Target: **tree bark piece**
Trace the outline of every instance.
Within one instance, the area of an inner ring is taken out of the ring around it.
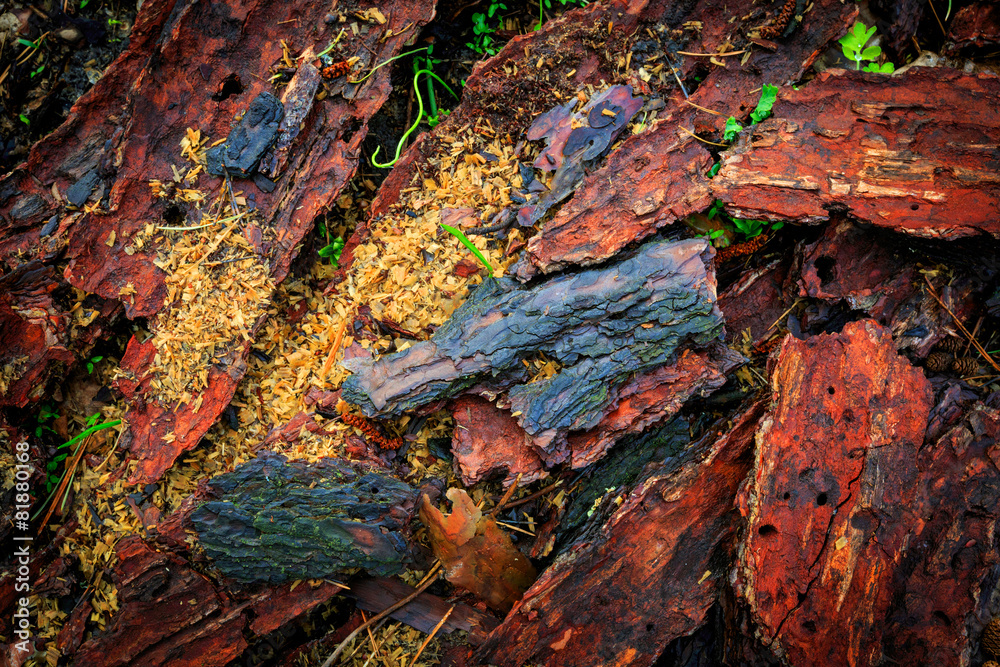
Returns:
[[[346,463],[328,458],[312,466],[264,451],[260,456],[231,472],[212,478],[207,490],[219,499],[204,503],[192,512],[191,521],[199,536],[200,543],[222,573],[238,581],[282,583],[289,580],[323,578],[358,566],[376,575],[386,576],[400,572],[410,553],[403,532],[417,501],[415,489],[387,475],[371,472],[364,474]]]
[[[592,666],[613,664],[620,667],[653,664],[669,642],[696,630],[705,620],[721,586],[727,585],[725,564],[732,549],[736,525],[732,500],[749,469],[754,430],[764,408],[758,404],[738,418],[732,431],[721,438],[704,443],[675,464],[641,482],[633,492],[621,492],[622,504],[602,526],[569,547],[541,576],[477,653],[478,664],[518,667],[523,664]]]
[[[714,253],[703,239],[673,243],[652,242],[610,266],[551,279],[535,287],[521,287],[509,279],[484,283],[429,340],[377,361],[355,360],[349,363],[353,374],[342,387],[343,400],[360,405],[367,416],[398,414],[427,403],[454,396],[480,383],[507,391],[507,398],[521,426],[532,438],[547,466],[559,463],[569,457],[565,437],[570,431],[592,429],[616,402],[619,390],[631,374],[651,371],[671,361],[687,345],[703,345],[720,336],[724,324],[715,303],[714,273],[706,264]],[[522,359],[540,351],[564,366],[554,377],[526,384]]]
[[[137,536],[128,536],[116,546],[119,564],[112,572],[117,588],[121,608],[106,631],[86,642],[77,653],[73,664],[82,667],[125,667],[137,664],[183,666],[221,667],[238,657],[248,645],[242,635],[246,621],[242,607],[225,595],[221,595],[205,576],[195,571],[182,558],[153,550]]]
[[[1000,180],[995,169],[998,156],[995,138],[1000,130],[1000,111],[994,101],[1000,96],[1000,79],[990,75],[969,75],[946,68],[915,68],[898,77],[830,69],[799,90],[780,90],[773,117],[745,132],[723,158],[723,166],[712,182],[712,190],[735,214],[745,218],[787,219],[810,224],[829,219],[832,206],[844,209],[860,221],[924,236],[952,238],[984,232],[1000,237]]]
[[[778,403],[760,426],[754,471],[740,497],[740,507],[749,522],[740,555],[741,593],[750,605],[766,642],[795,665],[850,664],[878,664],[882,649],[882,621],[892,605],[896,565],[912,539],[907,501],[920,477],[916,462],[932,403],[931,387],[920,371],[897,354],[890,332],[870,320],[846,324],[842,333],[816,336],[803,341],[785,337],[771,383]]]

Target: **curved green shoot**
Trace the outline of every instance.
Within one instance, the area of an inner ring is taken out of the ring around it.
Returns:
[[[380,68],[398,59],[423,51],[427,51],[428,47],[423,47],[414,50],[399,54],[393,57],[388,59],[372,68],[365,76],[357,80],[349,80],[348,83],[354,84],[358,84],[363,82],[371,76]]]
[[[402,151],[407,139],[417,128],[425,116],[423,100],[418,85],[418,78],[422,73],[440,82],[457,100],[459,97],[439,76],[427,69],[420,69],[414,75],[413,84],[418,104],[418,113],[414,122],[406,131],[402,136],[397,144],[395,156],[392,160],[386,163],[378,163],[377,158],[381,148],[378,146],[372,156],[372,165],[378,168],[388,168],[393,166],[400,158]]]

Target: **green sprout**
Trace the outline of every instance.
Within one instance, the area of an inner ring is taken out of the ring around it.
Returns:
[[[418,104],[418,112],[415,120],[398,141],[394,159],[386,163],[378,163],[377,158],[381,147],[377,147],[372,156],[372,165],[378,168],[388,168],[393,166],[400,158],[402,151],[407,139],[417,128],[422,120],[426,117],[423,99],[418,84],[419,78],[422,74],[439,82],[457,101],[459,97],[438,75],[427,69],[420,69],[414,74],[413,85]],[[437,120],[436,105],[432,113],[436,124]]]
[[[30,74],[30,78],[32,79],[43,72],[45,70],[45,66],[44,64],[40,66]]]
[[[452,226],[441,223],[439,223],[445,230],[454,236],[473,253],[482,264],[492,274],[494,270],[481,252],[468,238],[462,231]]]
[[[325,259],[329,259],[334,268],[338,266],[339,259],[345,243],[344,239],[342,237],[338,237],[318,251],[318,255]]]
[[[104,356],[96,356],[88,360],[86,364],[88,374],[92,374],[95,368],[96,364],[103,360]]]
[[[503,3],[492,0],[485,13],[473,13],[472,18],[475,41],[466,43],[467,47],[481,55],[493,56],[499,51],[499,47],[495,46],[493,36],[497,31],[487,19],[493,19],[498,11],[508,9]]]
[[[849,60],[853,60],[856,64],[856,69],[861,70],[861,61],[871,61],[864,68],[865,72],[891,73],[895,70],[893,65],[890,61],[880,65],[876,61],[883,54],[879,45],[865,46],[874,35],[876,31],[875,25],[869,28],[861,21],[855,23],[850,32],[838,40],[841,44],[844,55]]]
[[[29,126],[30,126],[30,120],[26,114],[21,113],[19,116],[20,121]]]
[[[762,86],[760,97],[754,110],[750,115],[753,124],[757,124],[771,115],[771,111],[777,98],[778,87],[767,83]],[[730,116],[727,120],[723,136],[723,141],[727,143],[732,142],[735,138],[744,128],[734,117]]]
[[[543,9],[550,9],[552,8],[551,0],[539,0],[539,23],[532,29],[536,31],[540,29],[544,20]],[[567,4],[576,5],[580,7],[584,7],[588,4],[588,0],[559,0],[561,5],[565,7]]]

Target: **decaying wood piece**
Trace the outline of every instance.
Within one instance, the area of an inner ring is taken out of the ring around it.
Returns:
[[[846,664],[877,665],[882,651],[882,624],[893,603],[898,564],[908,551],[917,518],[911,511],[914,490],[922,477],[917,461],[933,399],[930,385],[919,371],[898,355],[890,333],[870,320],[847,324],[841,334],[815,336],[803,341],[786,337],[771,382],[778,402],[760,425],[755,466],[740,497],[740,508],[749,525],[740,552],[740,592],[750,605],[765,642],[795,665]]]
[[[899,76],[886,76],[854,71],[828,70],[798,90],[781,89],[774,107],[774,116],[741,135],[739,141],[724,155],[722,168],[712,182],[712,192],[740,217],[794,220],[805,223],[828,220],[832,206],[847,210],[851,216],[864,222],[922,236],[953,238],[985,232],[1000,237],[1000,179],[995,168],[1000,155],[995,139],[1000,131],[1000,113],[995,102],[1000,94],[1000,78],[988,74],[970,75],[944,68],[914,68]]]
[[[537,286],[523,287],[509,279],[485,282],[430,339],[377,361],[355,360],[348,362],[354,374],[342,385],[343,400],[360,405],[367,416],[398,414],[479,386],[481,391],[506,390],[506,400],[548,466],[568,458],[567,433],[593,428],[616,403],[619,390],[632,374],[651,371],[673,360],[684,347],[705,345],[722,334],[721,314],[715,306],[714,272],[706,264],[714,253],[703,239],[676,242],[652,242],[607,267],[553,278]],[[539,351],[564,366],[551,378],[528,382],[522,360]]]
[[[199,537],[199,542],[220,572],[238,581],[279,583],[291,580],[327,578],[351,568],[362,568],[375,575],[384,576],[398,573],[410,556],[404,530],[416,505],[417,491],[388,475],[357,470],[348,463],[333,459],[322,459],[313,465],[298,461],[287,462],[283,456],[264,451],[260,456],[231,472],[215,477],[208,484],[208,492],[214,499],[200,505],[191,513],[191,521]]]
[[[378,613],[413,593],[416,589],[396,579],[379,578],[375,579],[355,579],[351,581],[349,595],[356,599],[359,607],[370,612]],[[411,602],[391,613],[390,617],[426,633],[430,632],[452,605],[436,595],[423,592]],[[459,630],[467,631],[469,641],[475,645],[481,643],[487,634],[499,624],[493,616],[480,612],[465,604],[457,603],[443,626],[439,629],[439,633],[449,633]]]
[[[515,667],[526,664],[551,665],[651,665],[670,641],[694,631],[703,622],[721,587],[727,585],[727,561],[733,547],[736,527],[733,499],[750,466],[754,430],[764,408],[759,403],[736,420],[734,428],[722,438],[711,437],[680,460],[647,478],[632,491],[622,490],[620,507],[611,499],[606,504],[614,509],[611,517],[571,545],[543,574],[477,652],[478,663]]]
[[[180,142],[191,128],[214,139],[227,137],[236,118],[264,93],[276,101],[270,81],[273,67],[287,67],[282,43],[288,44],[292,55],[321,52],[336,38],[339,27],[323,21],[329,8],[315,3],[262,0],[245,5],[226,3],[192,6],[162,0],[143,3],[128,48],[96,86],[78,102],[65,125],[33,148],[27,162],[0,181],[0,261],[12,267],[35,255],[51,263],[65,250],[70,261],[63,278],[70,285],[123,303],[128,317],[151,317],[165,310],[166,274],[154,264],[157,247],[135,242],[149,224],[196,226],[202,213],[190,199],[153,196],[149,182],[154,179],[191,188],[171,167],[182,163]],[[346,31],[333,55],[360,57],[353,71],[324,83],[312,57],[299,64],[290,84],[279,92],[282,110],[272,109],[271,125],[282,117],[271,158],[266,156],[255,177],[232,181],[253,204],[261,224],[244,229],[255,262],[263,265],[273,285],[282,281],[316,215],[326,211],[354,172],[369,120],[391,91],[387,67],[358,85],[347,80],[396,55],[419,27],[433,16],[433,2],[383,3],[379,6],[382,23],[371,15],[365,31]],[[180,453],[195,446],[231,399],[236,385],[245,372],[249,342],[239,336],[228,343],[232,353],[228,362],[212,368],[202,395],[184,404],[162,399],[142,381],[156,355],[135,342],[121,365],[131,373],[134,398],[122,443],[141,461],[132,482],[155,481]],[[196,187],[215,195],[225,192],[224,179],[202,173]],[[234,165],[254,137],[248,135],[226,143]],[[48,364],[19,370],[18,377],[43,377]],[[249,176],[261,146],[256,146],[253,158],[230,174]],[[263,314],[247,323],[250,335],[263,323]],[[88,201],[108,209],[103,216],[87,208]],[[53,356],[34,349],[32,356],[44,361]],[[3,349],[3,364],[19,368]],[[316,99],[321,83],[326,89],[325,99]],[[8,312],[3,324],[19,322]],[[45,223],[55,216],[55,230]]]

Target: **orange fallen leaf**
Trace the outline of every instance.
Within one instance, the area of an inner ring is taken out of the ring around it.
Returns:
[[[443,564],[446,579],[455,585],[466,589],[480,596],[492,607],[505,613],[518,601],[537,576],[535,568],[500,529],[492,518],[485,517],[464,490],[454,488],[447,490],[447,498],[453,502],[453,512],[447,517],[430,503],[429,497],[424,494],[420,511],[421,519],[428,528],[433,553]]]

